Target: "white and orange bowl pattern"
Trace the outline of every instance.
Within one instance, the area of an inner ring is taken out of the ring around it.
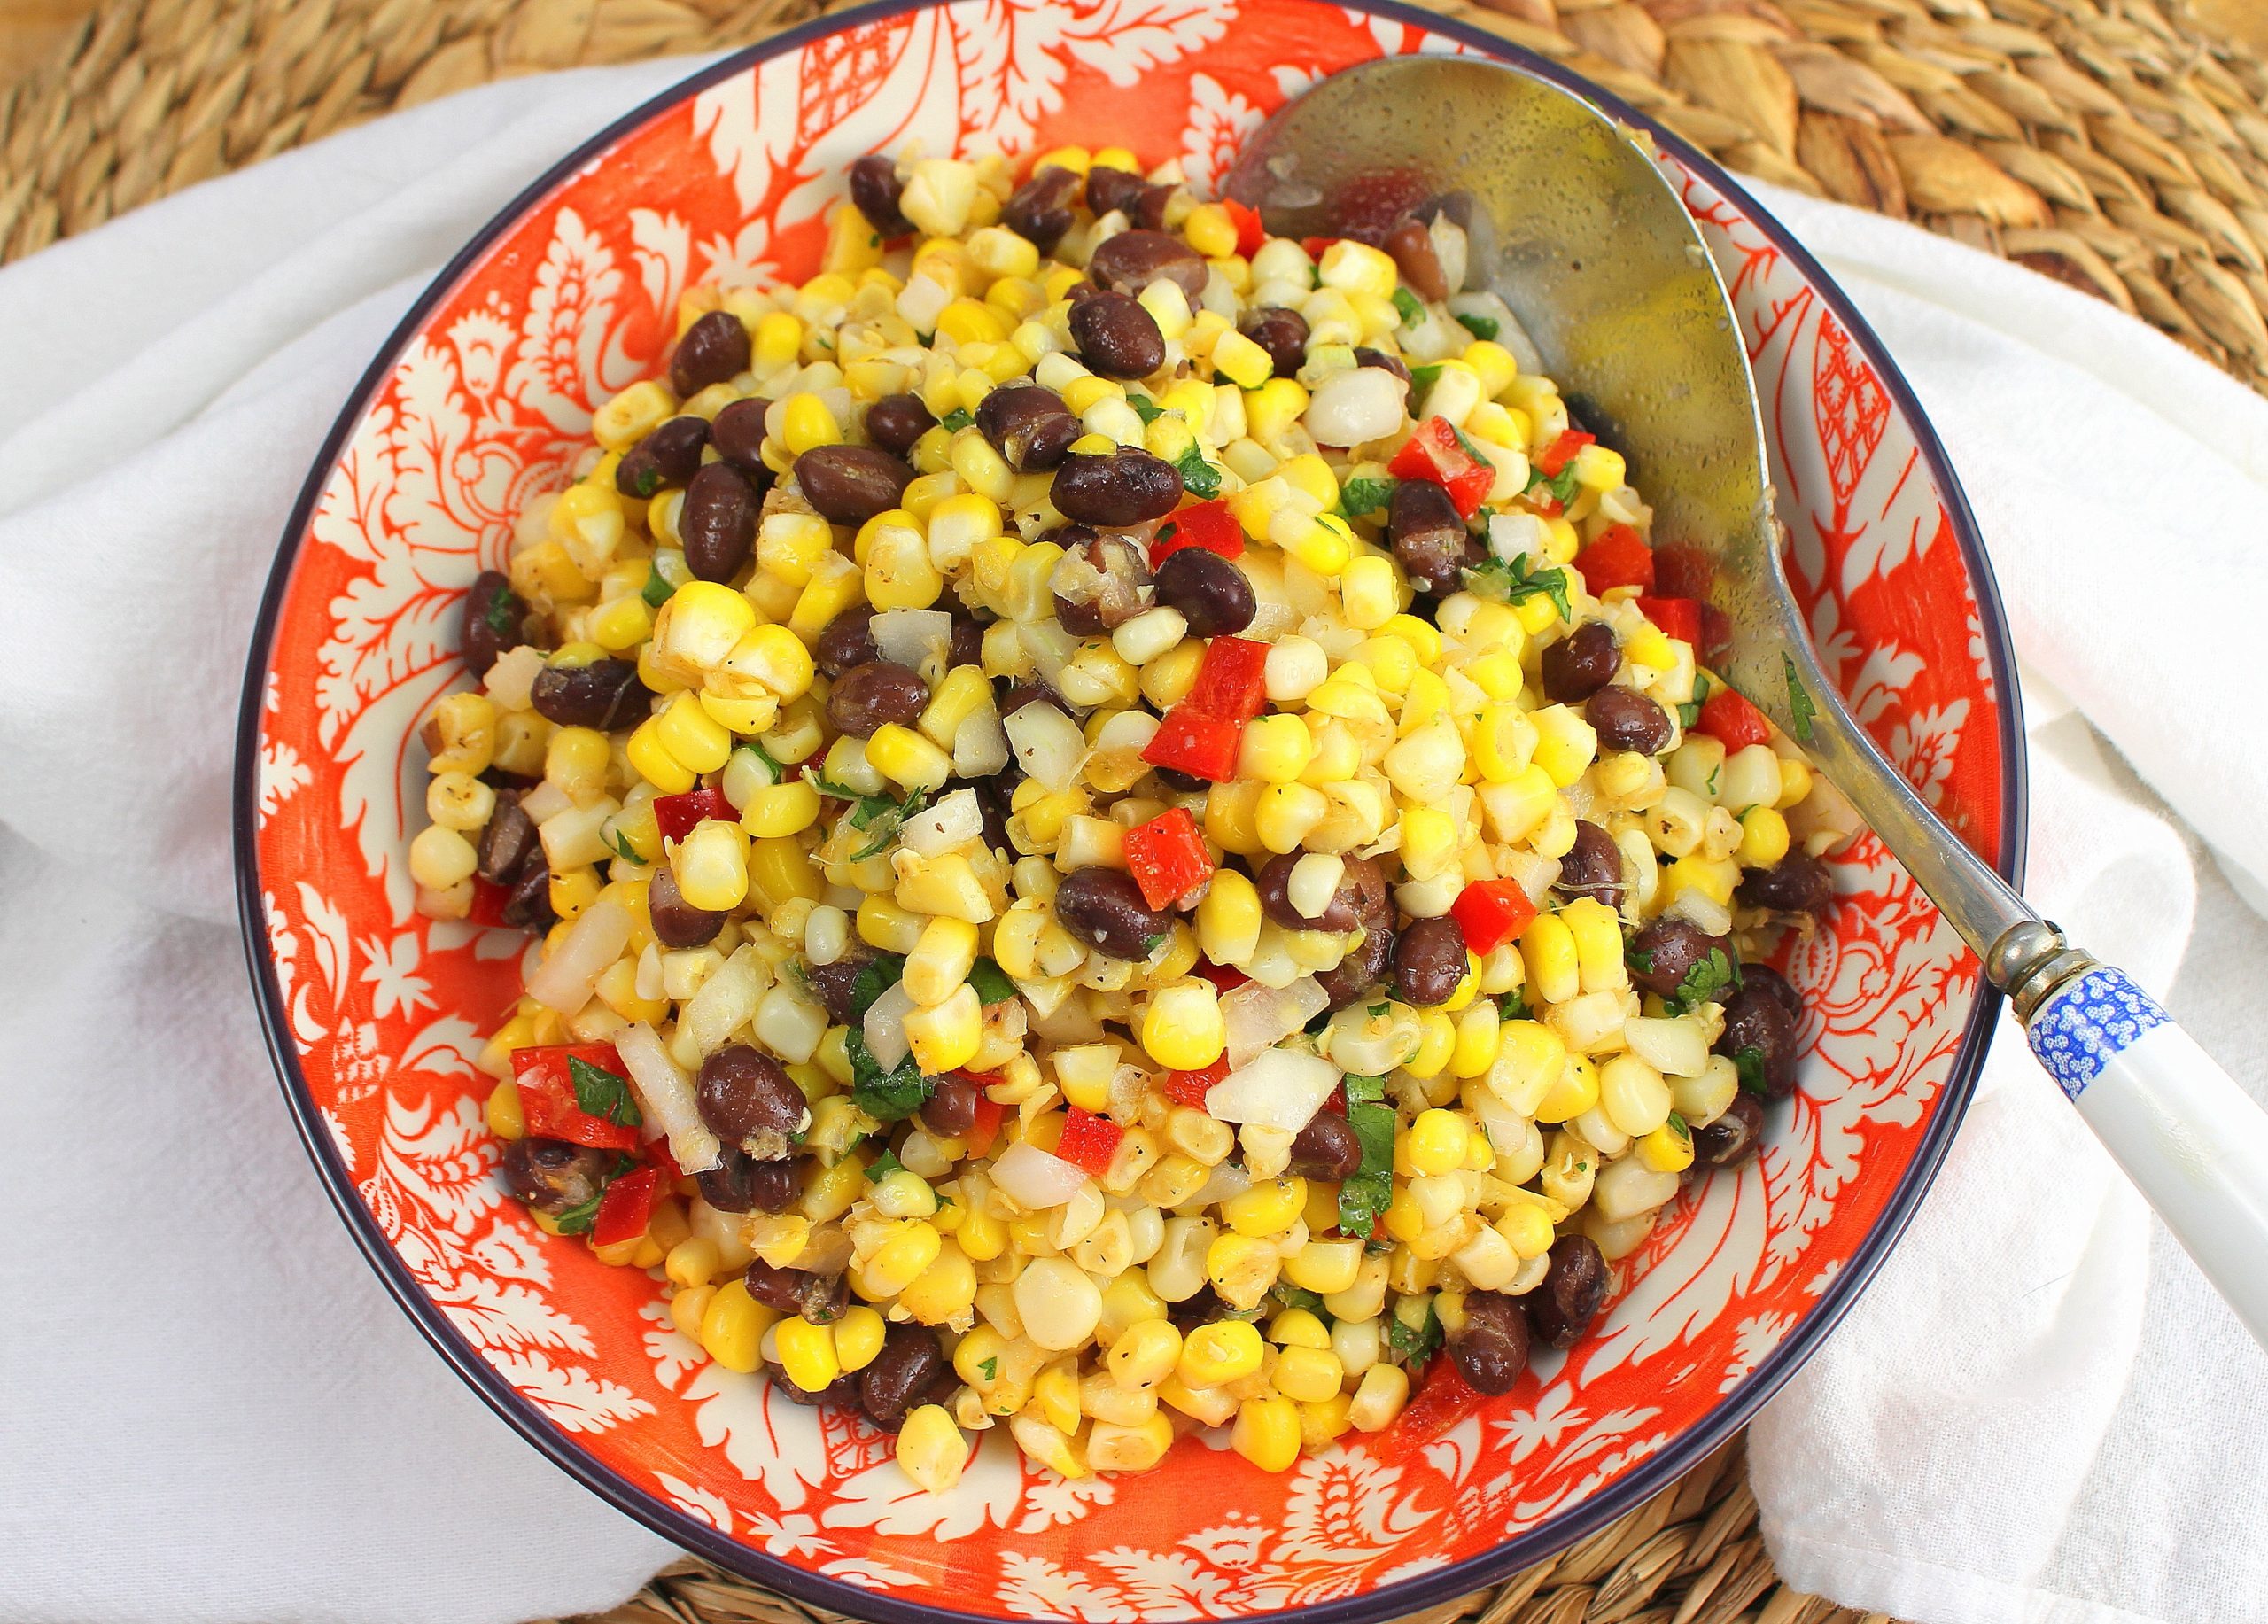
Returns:
[[[1269,111],[1332,70],[1387,53],[1516,53],[1500,41],[1400,5],[1291,0],[957,0],[854,10],[783,35],[689,79],[571,154],[471,243],[415,306],[343,412],[284,537],[252,652],[242,720],[237,810],[242,915],[273,1053],[312,1156],[372,1264],[439,1350],[498,1411],[588,1487],[687,1547],[801,1600],[871,1618],[1232,1619],[1301,1609],[1316,1624],[1389,1618],[1483,1585],[1598,1527],[1663,1487],[1737,1428],[1830,1328],[1901,1230],[1946,1148],[1984,1054],[1998,1003],[1950,926],[1870,839],[1837,859],[1836,923],[1787,966],[1808,998],[1803,1078],[1757,1162],[1693,1187],[1651,1237],[1620,1301],[1573,1354],[1542,1353],[1515,1391],[1444,1426],[1418,1403],[1395,1428],[1271,1476],[1198,1436],[1149,1475],[1067,1481],[1032,1466],[996,1431],[953,1493],[933,1499],[894,1467],[889,1441],[855,1419],[797,1407],[715,1365],[670,1326],[656,1282],[541,1233],[499,1186],[471,1057],[518,985],[524,937],[417,917],[405,859],[425,778],[414,732],[435,697],[465,680],[454,648],[463,587],[505,558],[517,509],[564,478],[597,403],[659,364],[677,296],[690,284],[809,276],[850,159],[918,139],[930,151],[1028,152],[1107,139],[1208,183]],[[2007,634],[1972,522],[1940,447],[1880,347],[1817,266],[1705,157],[1657,128],[1663,156],[1720,259],[1756,364],[1776,484],[1816,641],[1874,735],[1953,825],[2009,874],[2019,866],[2024,773]],[[1636,125],[1643,117],[1536,58],[1518,58]]]

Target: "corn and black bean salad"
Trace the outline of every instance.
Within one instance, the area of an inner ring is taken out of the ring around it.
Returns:
[[[1651,515],[1617,454],[1577,426],[1499,299],[1464,289],[1465,236],[1449,211],[1402,212],[1337,240],[1288,240],[1121,151],[1061,150],[1018,180],[1003,159],[860,159],[817,276],[797,288],[696,288],[683,298],[669,369],[603,404],[575,483],[522,515],[509,565],[471,587],[463,649],[479,687],[443,698],[428,725],[430,822],[409,848],[423,913],[537,932],[523,995],[480,1056],[504,1181],[545,1229],[666,1279],[671,1318],[717,1363],[895,1431],[904,1470],[934,1492],[959,1478],[973,1433],[1004,1425],[1029,1459],[1070,1477],[1156,1466],[1180,1431],[1213,1426],[1267,1470],[1393,1423],[1418,1386],[1456,1398],[1509,1390],[1536,1346],[1572,1347],[1685,1180],[1754,1153],[1768,1103],[1793,1088],[1798,1002],[1762,956],[1825,914],[1835,823],[1795,750],[1696,661],[1707,631],[1698,590],[1647,543]]]

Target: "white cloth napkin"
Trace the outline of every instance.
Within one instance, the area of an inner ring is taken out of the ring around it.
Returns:
[[[493,1622],[610,1605],[672,1554],[522,1445],[430,1354],[353,1252],[294,1141],[260,1045],[229,905],[227,782],[243,645],[276,537],[328,423],[400,312],[455,247],[562,151],[690,67],[683,61],[511,82],[420,109],[191,190],[0,273],[0,1100],[18,1151],[0,1190],[0,1620]],[[2268,1584],[2262,1359],[2094,1148],[2008,1030],[1943,1177],[1877,1284],[1754,1430],[1754,1475],[1774,1551],[1795,1583],[1929,1624],[2259,1618]],[[2256,606],[2268,597],[2268,404],[2084,296],[1920,233],[1775,192],[1769,203],[1824,255],[1897,352],[1945,433],[1985,524],[2027,670],[2034,777],[2033,895],[2083,941],[2138,974],[2256,1087],[2268,1067],[2247,1030],[2268,929],[2235,903],[2151,792],[2255,882],[2268,882],[2268,734],[2255,710]]]

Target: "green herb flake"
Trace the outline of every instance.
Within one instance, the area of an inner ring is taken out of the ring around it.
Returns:
[[[570,1077],[579,1108],[587,1115],[617,1125],[635,1127],[641,1125],[642,1117],[625,1079],[576,1055],[569,1055]]]
[[[1425,315],[1425,306],[1407,288],[1397,286],[1392,298],[1404,326],[1413,327],[1422,321]]]
[[[1685,1014],[1708,1002],[1717,1001],[1720,993],[1739,983],[1738,966],[1729,959],[1722,947],[1713,948],[1707,958],[1692,965],[1674,995],[1666,1001],[1672,1016]]]
[[[523,602],[517,595],[508,589],[500,589],[492,599],[483,618],[491,631],[500,637],[509,637],[517,631],[524,608]]]
[[[1451,431],[1459,447],[1472,462],[1483,468],[1494,468],[1494,462],[1462,429],[1451,425]]]
[[[1557,475],[1546,476],[1538,469],[1531,468],[1530,477],[1523,494],[1532,493],[1540,486],[1544,487],[1563,509],[1572,503],[1580,487],[1572,462]]]
[[[1017,990],[1014,982],[990,957],[980,957],[975,961],[967,978],[969,984],[976,990],[983,1004],[989,1006],[1003,1002],[1016,996]]]
[[[1397,1315],[1390,1318],[1388,1324],[1388,1339],[1390,1346],[1404,1354],[1406,1364],[1414,1369],[1428,1362],[1443,1343],[1444,1332],[1436,1309],[1429,1300],[1425,1319],[1421,1326],[1412,1328]]]
[[[658,609],[673,595],[676,587],[656,570],[650,571],[641,594],[643,601],[649,607]]]
[[[860,968],[851,985],[850,997],[851,1019],[855,1022],[862,1020],[874,1001],[901,979],[905,960],[901,956],[880,952]]]
[[[1390,478],[1365,478],[1351,479],[1341,489],[1339,510],[1342,516],[1349,519],[1363,517],[1387,507],[1398,481]]]
[[[1733,1058],[1738,1076],[1739,1085],[1744,1091],[1759,1095],[1767,1095],[1768,1092],[1765,1073],[1765,1056],[1762,1049],[1755,1045],[1745,1045],[1736,1051]]]
[[[1809,743],[1813,737],[1813,723],[1819,711],[1799,678],[1792,657],[1783,654],[1783,665],[1788,685],[1790,707],[1794,733],[1799,742]]]
[[[1532,1020],[1533,1015],[1525,998],[1523,989],[1515,989],[1499,996],[1498,1002],[1501,1019],[1506,1021]]]
[[[647,859],[639,855],[621,831],[617,829],[610,832],[608,838],[621,859],[639,866],[647,866]]]
[[[1349,1102],[1374,1102],[1384,1099],[1385,1079],[1384,1075],[1348,1075],[1344,1080],[1346,1096]]]
[[[1420,400],[1430,390],[1444,370],[1443,367],[1438,364],[1421,366],[1412,369],[1410,381],[1412,389]]]
[[[1515,606],[1540,594],[1549,597],[1561,620],[1572,625],[1573,618],[1565,571],[1557,566],[1530,571],[1528,555],[1523,552],[1509,563],[1493,556],[1465,571],[1469,584],[1480,595],[1494,597]]]
[[[1192,495],[1203,501],[1217,495],[1221,486],[1221,470],[1205,461],[1197,446],[1192,442],[1176,462],[1175,466],[1180,474],[1184,489]]]
[[[896,1173],[903,1170],[903,1165],[891,1151],[885,1149],[865,1170],[864,1176],[867,1182],[877,1185]]]
[[[854,1104],[879,1123],[895,1122],[913,1115],[928,1098],[935,1085],[924,1076],[909,1053],[894,1070],[885,1071],[870,1051],[860,1028],[852,1024],[846,1033],[845,1048],[854,1073],[851,1097]]]
[[[1130,392],[1127,397],[1128,401],[1146,425],[1154,422],[1166,414],[1166,410],[1147,396],[1140,393]]]
[[[1329,1325],[1331,1318],[1321,1294],[1280,1280],[1271,1290],[1270,1295],[1282,1308],[1301,1309],[1314,1314]]]
[[[904,822],[926,808],[929,798],[927,790],[913,790],[901,801],[884,794],[860,797],[849,818],[853,828],[863,830],[874,828],[874,837],[865,846],[851,854],[851,862],[864,861],[888,850],[895,843]]]
[[[998,1360],[997,1356],[982,1361],[978,1367],[988,1382],[997,1379],[998,1374]]]
[[[555,1226],[558,1233],[564,1235],[578,1235],[586,1232],[592,1226],[604,1194],[603,1188],[584,1201],[557,1215],[555,1220]]]
[[[775,785],[784,782],[788,773],[787,766],[756,741],[743,741],[735,747],[738,751],[750,753],[756,757],[770,782]]]
[[[1480,340],[1493,341],[1497,338],[1500,330],[1500,323],[1493,318],[1469,313],[1456,314],[1455,319]]]
[[[1369,1239],[1392,1200],[1392,1171],[1395,1124],[1394,1107],[1378,1100],[1357,1100],[1352,1097],[1351,1089],[1347,1117],[1363,1148],[1360,1169],[1340,1185],[1339,1224],[1342,1235]]]
[[[966,408],[955,408],[940,420],[940,425],[952,434],[974,425],[973,415]]]
[[[1691,1131],[1689,1125],[1679,1113],[1672,1111],[1667,1117],[1665,1125],[1674,1137],[1689,1149],[1692,1143]]]

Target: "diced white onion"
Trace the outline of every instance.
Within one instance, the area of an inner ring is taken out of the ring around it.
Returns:
[[[1017,627],[1018,638],[1041,678],[1052,687],[1064,668],[1078,653],[1079,641],[1063,630],[1052,618],[1045,621],[1023,623]]]
[[[1465,230],[1446,214],[1436,214],[1428,229],[1434,254],[1445,287],[1455,296],[1464,284],[1469,268],[1469,245]]]
[[[1226,1160],[1212,1168],[1205,1185],[1179,1206],[1191,1213],[1198,1213],[1218,1202],[1231,1199],[1250,1189],[1253,1180],[1245,1169]]]
[[[633,921],[627,909],[610,897],[602,897],[590,905],[574,922],[556,951],[548,954],[525,984],[530,997],[563,1015],[574,1015],[589,999],[598,977],[619,958],[632,934]]]
[[[1085,1169],[1022,1140],[1010,1146],[989,1169],[992,1185],[1028,1210],[1036,1212],[1060,1207],[1072,1201],[1091,1181]]]
[[[1085,739],[1076,723],[1052,704],[1043,702],[1025,704],[1005,719],[1004,727],[1023,772],[1052,792],[1068,788],[1075,781],[1086,757]]]
[[[531,687],[535,677],[543,670],[546,663],[543,652],[532,645],[521,644],[500,656],[483,677],[483,687],[489,698],[501,710],[515,711],[529,709]]]
[[[1010,754],[1008,740],[997,708],[987,699],[962,720],[954,735],[951,751],[955,773],[963,777],[987,777],[996,773],[1007,765]]]
[[[913,1001],[901,980],[877,997],[864,1015],[862,1030],[867,1048],[877,1063],[886,1071],[894,1071],[911,1050],[905,1030],[905,1018],[913,1007]]]
[[[1231,1073],[1208,1092],[1205,1108],[1218,1120],[1236,1123],[1256,1123],[1295,1133],[1303,1129],[1341,1080],[1340,1068],[1314,1054],[1291,1049],[1268,1049]]]
[[[637,1021],[616,1031],[613,1041],[640,1098],[647,1125],[667,1136],[672,1158],[687,1173],[716,1169],[721,1162],[720,1142],[705,1126],[699,1115],[693,1082],[672,1061],[650,1024]]]
[[[556,785],[547,780],[524,794],[519,803],[520,809],[538,826],[573,806],[572,799]]]
[[[1682,1181],[1676,1173],[1653,1171],[1635,1156],[1625,1156],[1609,1162],[1598,1173],[1594,1183],[1590,1207],[1598,1216],[1611,1222],[1618,1222],[1653,1211],[1676,1196]]]
[[[649,942],[641,954],[637,962],[633,990],[641,999],[652,1000],[666,996],[660,949],[657,943]]]
[[[1667,1076],[1697,1077],[1708,1068],[1709,1045],[1698,1022],[1689,1018],[1627,1017],[1622,1030],[1632,1053]]]
[[[874,615],[870,623],[870,633],[882,658],[920,672],[927,668],[942,671],[953,627],[950,613],[936,610],[893,609]]]
[[[1491,554],[1509,563],[1524,555],[1534,563],[1548,557],[1549,532],[1542,518],[1532,513],[1498,513],[1489,517],[1487,543]]]
[[[925,858],[940,855],[981,837],[983,831],[983,812],[974,790],[961,789],[949,794],[934,806],[901,824],[900,841],[905,847]]]
[[[1732,917],[1729,910],[1697,889],[1689,888],[1681,891],[1663,910],[1663,916],[1685,919],[1710,936],[1728,936],[1732,929]]]
[[[743,944],[711,975],[680,1012],[679,1032],[680,1039],[703,1058],[724,1045],[736,1030],[751,1019],[772,979],[770,969],[752,945]]]
[[[1329,1006],[1329,996],[1312,975],[1303,975],[1280,988],[1267,987],[1254,980],[1224,994],[1220,1000],[1226,1030],[1228,1060],[1232,1067],[1241,1066],[1283,1038],[1302,1029],[1309,1019]]]
[[[1308,432],[1318,442],[1325,446],[1350,447],[1386,437],[1400,428],[1404,419],[1408,384],[1385,368],[1356,368],[1332,373],[1315,388],[1303,419]]]

